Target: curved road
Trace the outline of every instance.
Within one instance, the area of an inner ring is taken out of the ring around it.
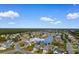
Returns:
[[[18,51],[19,52],[21,52],[23,54],[34,54],[28,51],[26,51],[22,49],[21,48],[19,45],[20,42],[16,42],[18,43],[15,43],[15,49],[10,51],[3,52],[2,54],[12,54]]]

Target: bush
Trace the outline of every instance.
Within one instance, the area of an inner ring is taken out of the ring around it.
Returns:
[[[48,50],[48,53],[46,54],[53,54],[53,51],[52,50]]]
[[[43,53],[43,49],[37,49],[39,50],[35,52],[41,54]]]

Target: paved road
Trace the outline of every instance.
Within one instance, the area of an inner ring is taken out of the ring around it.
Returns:
[[[66,47],[69,54],[74,54],[73,48],[72,45],[68,40],[67,38],[66,42],[67,40]],[[65,33],[68,35],[70,35],[70,33]]]
[[[70,42],[67,42],[66,47],[69,54],[74,54],[72,46]]]

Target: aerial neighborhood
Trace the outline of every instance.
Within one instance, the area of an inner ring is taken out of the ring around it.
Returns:
[[[75,38],[77,37],[72,34],[74,33],[70,33],[73,31],[67,30],[39,30],[35,31],[28,31],[13,33],[8,33],[0,34],[0,53],[3,54],[72,54],[77,53],[75,54],[79,53],[79,42],[78,38]]]

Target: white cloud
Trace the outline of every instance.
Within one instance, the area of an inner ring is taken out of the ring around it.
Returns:
[[[74,12],[76,13],[68,13],[67,15],[67,19],[78,19],[79,17],[79,12]]]
[[[50,22],[48,23],[54,24],[54,22]]]
[[[60,21],[56,21],[52,22],[49,23],[53,24],[60,24],[62,22]]]
[[[20,16],[19,13],[15,12],[16,11],[8,10],[10,11],[0,12],[0,18],[12,18],[10,19],[15,18]]]
[[[12,22],[9,22],[8,24],[12,24],[12,25],[16,23]]]
[[[41,17],[40,20],[45,21],[51,22],[55,20],[54,19],[47,17]]]
[[[3,19],[1,18],[0,18],[1,21]]]
[[[62,21],[57,21],[56,18],[53,19],[49,17],[41,17],[40,20],[53,24],[60,24],[61,22]]]
[[[57,21],[53,24],[60,24],[61,22],[62,21]]]

